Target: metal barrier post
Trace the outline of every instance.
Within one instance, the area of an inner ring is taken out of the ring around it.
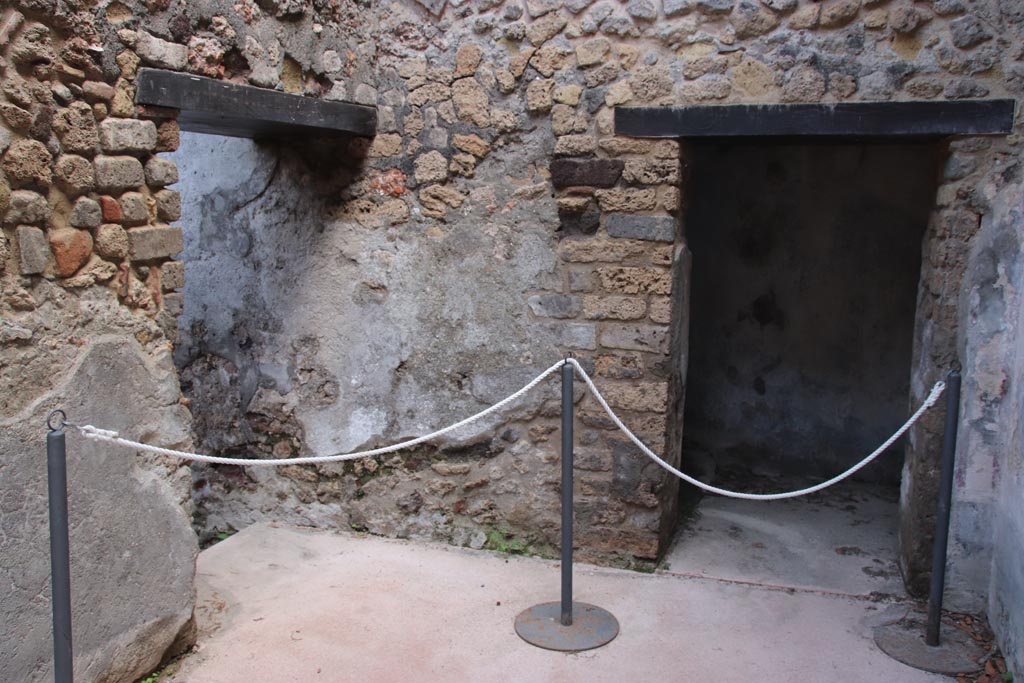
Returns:
[[[933,647],[939,645],[939,635],[945,578],[952,491],[954,475],[954,464],[958,427],[961,381],[961,375],[957,370],[951,370],[947,377],[947,401],[936,520],[926,634],[926,644]]]
[[[573,502],[573,421],[574,417],[573,402],[573,366],[567,363],[561,367],[562,392],[561,437],[561,600],[561,612],[560,623],[564,626],[571,626],[573,622],[572,600],[573,596],[572,578],[573,570],[573,523],[574,519]]]
[[[66,463],[66,444],[62,411],[53,411],[48,418],[47,425],[50,430],[47,436],[47,457],[52,599],[54,660],[54,683],[73,683],[73,664],[71,608],[69,532]],[[61,424],[55,427],[50,421],[56,413],[62,416]]]
[[[596,648],[606,644],[617,636],[619,628],[616,618],[604,609],[585,603],[573,601],[573,420],[574,416],[573,387],[574,366],[568,360],[561,368],[562,387],[561,496],[561,601],[542,603],[524,610],[516,617],[515,628],[518,635],[530,644],[546,649],[567,652],[576,652]]]

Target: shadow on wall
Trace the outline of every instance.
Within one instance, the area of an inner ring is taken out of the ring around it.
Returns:
[[[765,465],[813,476],[835,474],[875,448],[905,420],[922,237],[934,199],[938,154],[933,144],[800,144],[780,142],[694,145],[691,203],[686,216],[687,239],[693,254],[691,333],[685,424],[686,452],[706,451],[721,461],[732,460],[743,469]],[[895,452],[859,475],[872,480],[897,482],[902,464]]]
[[[289,294],[308,280],[305,270],[323,264],[324,235],[329,219],[346,206],[346,192],[365,155],[366,143],[357,138],[269,143],[202,134],[183,134],[180,148],[173,157],[181,170],[186,273],[185,298],[175,355],[183,391],[190,401],[199,449],[224,455],[282,457],[297,454],[303,442],[303,431],[293,412],[297,402],[323,406],[338,398],[338,379],[314,362],[320,340],[304,335],[281,347],[295,309]],[[199,466],[194,471],[198,527],[203,537],[203,496],[209,476],[218,472]],[[230,487],[257,484],[241,468],[222,468]],[[333,259],[342,264],[347,258],[338,253]],[[326,289],[318,294],[329,298],[333,293]]]

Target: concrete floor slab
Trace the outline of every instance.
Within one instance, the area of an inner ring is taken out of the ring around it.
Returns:
[[[713,681],[717,683],[761,681],[936,682],[949,680],[904,666],[881,653],[872,642],[872,627],[905,614],[907,606],[864,599],[667,574],[648,574],[576,565],[576,598],[610,610],[621,622],[620,636],[603,648],[573,655],[538,649],[517,638],[513,626],[516,613],[539,602],[557,599],[559,576],[556,562],[420,543],[262,525],[251,527],[200,554],[198,567],[200,637],[198,650],[184,659],[176,673],[160,680],[182,683],[278,683],[326,681],[562,681]]]
[[[765,502],[706,496],[700,502],[696,512],[684,525],[663,563],[671,572],[864,596],[879,595],[903,596],[905,592],[897,562],[898,492],[873,483],[844,482],[821,493],[806,497]],[[786,490],[800,485],[780,479],[770,490]]]

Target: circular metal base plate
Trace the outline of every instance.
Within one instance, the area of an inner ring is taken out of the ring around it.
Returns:
[[[933,647],[926,644],[924,637],[925,625],[915,620],[906,620],[880,626],[874,630],[874,639],[877,646],[890,657],[910,666],[925,671],[948,675],[973,672],[979,669],[978,659],[984,654],[984,650],[971,639],[969,635],[957,628],[943,624],[938,645]]]
[[[619,624],[615,617],[604,609],[585,603],[573,601],[573,623],[569,626],[563,626],[560,621],[561,615],[561,602],[549,602],[536,605],[520,613],[515,619],[515,629],[518,635],[530,644],[546,649],[565,652],[577,652],[601,647],[615,638],[619,631]]]

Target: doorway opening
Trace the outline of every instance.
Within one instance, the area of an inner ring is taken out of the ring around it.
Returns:
[[[935,144],[713,143],[692,144],[690,201],[685,220],[686,239],[693,256],[683,462],[710,457],[717,470],[769,471],[818,478],[842,471],[889,436],[905,420],[922,238],[933,206],[938,155]],[[857,475],[884,485],[897,485],[902,464],[899,457],[886,457]]]
[[[913,334],[923,238],[934,202],[942,146],[932,142],[876,143],[776,139],[759,141],[713,140],[690,144],[684,154],[690,173],[684,222],[685,237],[692,256],[689,349],[681,459],[684,467],[723,487],[754,492],[789,490],[836,475],[873,450],[900,426],[907,416]],[[705,572],[693,550],[699,546],[707,549],[707,559],[728,557],[734,545],[736,564],[748,567],[729,576],[761,580],[780,575],[802,576],[816,588],[859,591],[899,590],[896,557],[897,509],[903,447],[902,440],[844,486],[804,499],[768,504],[705,498],[681,531],[690,559],[684,563]],[[850,581],[843,582],[834,565],[816,576],[807,559],[821,553],[840,559],[850,555]],[[683,510],[694,511],[693,489],[682,492]],[[806,570],[789,573],[776,565],[786,560]],[[862,528],[852,535],[829,528],[837,525]]]

